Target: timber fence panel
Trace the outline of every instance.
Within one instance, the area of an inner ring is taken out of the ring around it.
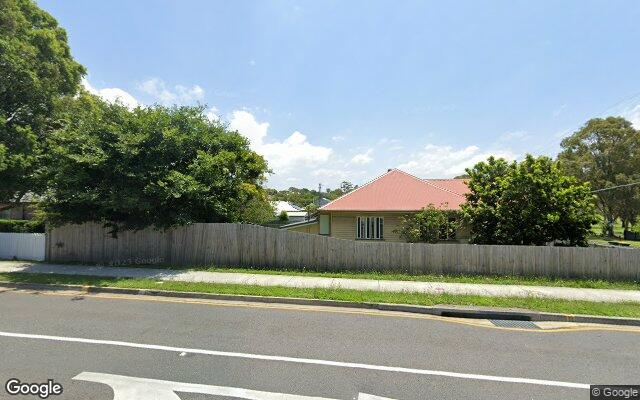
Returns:
[[[251,225],[235,224],[199,223],[166,230],[145,229],[138,231],[123,231],[114,239],[101,224],[69,225],[50,229],[46,235],[46,258],[53,262],[77,261],[110,264],[159,264],[239,266],[254,268],[285,268],[318,271],[390,271],[417,274],[463,274],[545,276],[549,277],[640,280],[640,250],[615,248],[577,248],[567,247],[405,243],[347,240]]]

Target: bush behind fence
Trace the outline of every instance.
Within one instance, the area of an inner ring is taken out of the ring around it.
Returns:
[[[244,267],[302,269],[317,271],[391,271],[415,274],[441,273],[446,274],[520,275],[525,276],[568,277],[621,280],[640,280],[640,250],[618,248],[587,248],[450,244],[401,243],[353,241],[244,224],[209,224],[199,223],[164,231],[149,229],[136,232],[122,232],[117,239],[112,238],[100,224],[70,225],[52,229],[47,236],[47,259],[52,262],[74,261],[116,265],[142,263],[149,264],[240,266]]]

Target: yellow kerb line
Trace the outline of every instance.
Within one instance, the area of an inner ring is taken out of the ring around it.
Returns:
[[[146,301],[185,304],[193,304],[226,307],[233,307],[267,309],[272,309],[290,311],[305,311],[374,316],[432,320],[475,327],[517,332],[546,333],[564,333],[598,331],[640,333],[640,327],[610,326],[581,326],[557,328],[539,329],[500,327],[486,322],[488,320],[480,320],[485,323],[426,314],[419,314],[397,311],[373,310],[344,309],[337,307],[319,305],[315,306],[310,306],[290,304],[262,303],[251,303],[241,300],[218,300],[214,299],[208,300],[168,298],[161,298],[150,295],[113,295],[98,293],[79,292],[69,293],[46,292],[27,290],[17,290],[17,292],[36,293],[44,295],[70,297],[79,295],[96,299]]]

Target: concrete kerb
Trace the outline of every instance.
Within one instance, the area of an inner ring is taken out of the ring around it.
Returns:
[[[403,304],[378,303],[296,298],[205,293],[170,291],[146,289],[103,287],[77,285],[0,282],[0,288],[21,289],[41,291],[82,291],[88,293],[170,297],[178,298],[250,302],[299,305],[368,309],[433,315],[445,317],[479,319],[506,320],[566,322],[600,324],[631,326],[640,326],[640,319],[632,318],[566,314],[529,311],[517,311],[461,307],[426,306]]]

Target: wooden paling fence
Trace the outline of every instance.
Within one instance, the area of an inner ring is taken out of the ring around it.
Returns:
[[[139,264],[208,265],[298,269],[321,271],[351,270],[356,271],[391,271],[413,273],[508,275],[559,277],[577,277],[597,279],[640,280],[640,250],[621,248],[577,248],[563,247],[404,243],[374,242],[347,240],[244,224],[211,224],[200,223],[163,231],[148,229],[136,232],[121,232],[116,240],[99,224],[71,225],[52,229],[47,233],[46,258],[52,262],[75,261],[114,265]]]

